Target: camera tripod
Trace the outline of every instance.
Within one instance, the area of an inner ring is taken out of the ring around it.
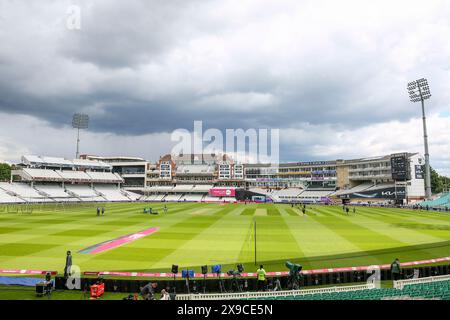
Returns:
[[[235,274],[235,273],[231,276],[233,277],[230,286],[230,292],[242,292],[242,288],[241,281],[238,277],[239,276],[240,278],[240,274]]]
[[[225,293],[227,292],[225,288],[225,286],[223,280],[220,275],[220,273],[217,273],[218,278],[219,280],[218,279],[220,293]]]

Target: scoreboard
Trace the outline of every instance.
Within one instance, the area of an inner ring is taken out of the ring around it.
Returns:
[[[410,180],[410,171],[408,157],[406,153],[401,153],[399,154],[392,154],[391,157],[391,167],[392,179],[395,181],[403,181]]]

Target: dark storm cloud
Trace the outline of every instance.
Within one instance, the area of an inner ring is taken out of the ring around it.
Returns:
[[[258,41],[265,39],[260,33],[271,30],[258,30],[259,25],[264,26],[264,21],[230,22],[228,28],[241,35],[235,35],[215,29],[218,24],[205,17],[207,6],[195,1],[188,2],[144,1],[134,0],[125,2],[81,2],[81,30],[72,31],[56,29],[54,37],[41,39],[50,42],[47,53],[64,68],[70,65],[68,72],[58,76],[41,68],[40,63],[53,63],[46,55],[30,57],[36,69],[22,67],[20,60],[3,67],[11,71],[5,74],[14,78],[2,79],[0,110],[38,116],[56,125],[69,121],[72,112],[86,108],[92,112],[92,130],[130,134],[167,131],[186,126],[194,120],[202,120],[217,128],[247,127],[297,127],[304,123],[326,123],[345,124],[356,127],[392,119],[407,119],[416,113],[409,107],[402,79],[392,79],[392,70],[385,71],[385,80],[397,90],[380,89],[371,79],[380,79],[379,73],[387,59],[386,53],[379,49],[367,51],[365,46],[355,42],[350,35],[324,30],[317,33],[317,39],[306,52],[303,46],[292,44],[278,48],[276,42],[268,53],[259,51],[265,46]],[[75,88],[84,84],[77,83],[47,95],[39,93],[39,87],[55,81],[63,82],[65,76],[71,81],[85,81],[86,87],[80,92]],[[252,93],[273,96],[273,103],[249,106]],[[28,77],[35,78],[37,72],[42,82],[33,82],[33,90],[24,91],[19,83]],[[81,68],[89,64],[93,70],[77,72],[77,64]],[[43,30],[26,30],[28,37],[36,31],[41,37]],[[382,35],[373,34],[371,41],[381,41]],[[240,98],[226,101],[230,95],[238,94]],[[166,72],[171,73],[171,79],[157,81],[164,78]],[[144,90],[135,88],[147,85],[148,96]],[[224,46],[223,52],[214,52],[220,45]],[[218,20],[227,25],[226,15]],[[282,50],[293,50],[286,57]],[[10,51],[31,49],[17,47]],[[203,69],[202,64],[215,66]],[[281,30],[289,36],[290,30]],[[208,101],[199,107],[199,101]],[[240,43],[248,39],[250,44]],[[222,64],[226,69],[215,67]],[[208,104],[209,97],[215,98]],[[217,41],[208,42],[211,37]]]

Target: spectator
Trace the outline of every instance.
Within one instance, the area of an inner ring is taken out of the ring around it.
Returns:
[[[168,292],[164,289],[161,290],[161,295],[160,300],[170,300],[170,296]]]
[[[281,291],[282,289],[281,284],[279,278],[276,278],[274,282],[274,291]]]
[[[257,271],[257,290],[260,291],[264,291],[264,289],[266,278],[266,272],[263,267],[263,265],[260,265],[260,267]]]
[[[140,294],[144,300],[154,300],[154,291],[155,285],[151,282],[141,288]]]
[[[398,281],[400,278],[401,272],[401,268],[400,263],[398,258],[397,257],[391,265],[391,271],[392,277],[394,281]]]

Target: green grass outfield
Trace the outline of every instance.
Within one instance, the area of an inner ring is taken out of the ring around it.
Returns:
[[[301,264],[306,269],[341,267],[389,263],[397,257],[402,261],[409,261],[450,256],[450,215],[445,213],[417,212],[403,209],[357,208],[357,214],[344,215],[341,206],[308,206],[307,215],[303,216],[299,210],[288,205],[256,204],[249,205],[237,204],[222,205],[216,204],[167,203],[169,209],[166,215],[153,216],[142,213],[145,206],[162,212],[163,203],[125,203],[121,204],[105,204],[106,215],[97,218],[94,205],[35,209],[32,214],[0,212],[0,269],[38,269],[63,271],[65,259],[65,251],[71,250],[74,257],[73,262],[81,267],[81,271],[155,271],[170,272],[171,264],[178,264],[181,268],[192,267],[199,273],[201,265],[222,264],[224,272],[237,263],[244,263],[247,271],[254,271],[254,220],[257,227],[257,261],[264,264],[267,271],[285,271],[284,262],[290,260]],[[96,254],[82,254],[77,251],[90,246],[125,235],[141,231],[152,227],[161,227],[158,232],[120,247]]]

